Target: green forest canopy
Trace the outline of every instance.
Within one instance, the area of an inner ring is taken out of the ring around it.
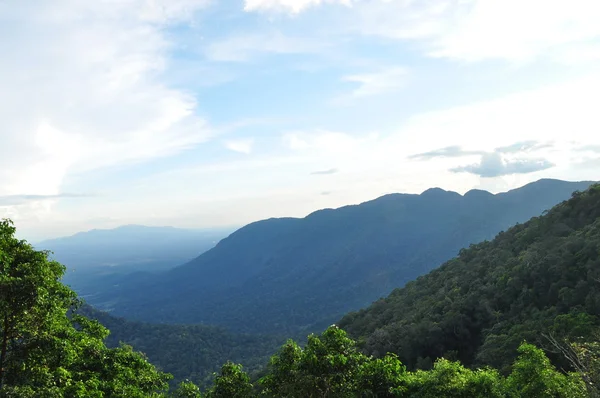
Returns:
[[[228,361],[241,362],[251,376],[263,369],[270,356],[286,341],[285,337],[266,335],[240,334],[231,332],[223,328],[201,324],[181,325],[144,323],[120,318],[94,309],[86,304],[79,308],[78,313],[98,321],[111,331],[104,343],[109,347],[118,347],[122,341],[144,353],[150,361],[163,370],[174,375],[171,384],[189,379],[201,387],[212,384],[215,372],[219,370],[222,364]]]

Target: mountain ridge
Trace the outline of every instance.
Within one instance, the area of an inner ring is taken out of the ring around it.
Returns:
[[[159,279],[131,291],[123,290],[105,299],[101,298],[91,303],[121,316],[153,322],[218,324],[236,331],[255,332],[273,331],[291,333],[318,329],[329,324],[344,313],[367,305],[398,287],[438,266],[470,244],[493,238],[497,233],[517,223],[525,221],[569,197],[573,191],[586,189],[592,182],[567,182],[556,180],[541,180],[517,189],[493,195],[464,195],[439,189],[426,191],[422,194],[392,194],[359,204],[314,212],[303,218],[274,218],[249,224],[220,241],[215,247],[190,262],[161,275]]]

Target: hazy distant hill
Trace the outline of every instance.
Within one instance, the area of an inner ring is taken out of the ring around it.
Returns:
[[[392,194],[359,205],[318,211],[302,219],[271,219],[251,224],[240,229],[194,260],[140,284],[127,286],[109,296],[95,297],[93,303],[123,316],[156,322],[191,323],[201,322],[226,326],[235,330],[253,332],[298,332],[326,326],[348,311],[363,307],[409,281],[432,270],[470,244],[493,238],[499,232],[539,214],[569,197],[573,191],[586,189],[591,183],[542,180],[509,192],[495,195],[482,191],[471,191],[464,195],[432,188],[420,195]]]
[[[110,288],[121,281],[124,276],[136,272],[138,281],[149,276],[142,273],[163,271],[184,263],[215,246],[218,241],[231,231],[227,229],[209,229],[197,230],[168,227],[153,227],[134,225],[129,225],[111,229],[102,230],[98,229],[79,233],[72,236],[43,241],[35,245],[38,249],[53,250],[53,258],[65,265],[67,269],[64,281],[72,286],[80,295],[87,297]]]

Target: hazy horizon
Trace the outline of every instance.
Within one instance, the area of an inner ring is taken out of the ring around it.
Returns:
[[[462,193],[474,188],[502,192],[542,178],[573,180],[600,180],[600,123],[596,105],[600,100],[600,4],[593,0],[555,1],[428,0],[420,2],[397,0],[190,0],[54,1],[0,2],[0,48],[4,49],[0,75],[2,120],[0,127],[0,218],[13,218],[21,235],[33,240],[69,235],[79,231],[129,224],[178,226],[182,228],[239,225],[266,218],[286,216],[301,217],[319,209],[355,204],[393,192],[419,193],[433,186]]]
[[[180,230],[184,230],[197,232],[206,231],[227,231],[227,233],[231,233],[251,223],[271,218],[302,218],[306,217],[312,213],[327,208],[317,208],[305,214],[293,216],[291,215],[273,216],[269,216],[259,219],[251,220],[246,223],[238,225],[219,225],[209,226],[183,227],[175,225],[159,225],[137,224],[125,224],[108,227],[93,228],[77,231],[63,235],[53,235],[36,239],[29,239],[29,237],[23,236],[21,237],[28,239],[33,243],[40,243],[57,239],[68,238],[72,237],[76,235],[83,234],[95,231],[112,231],[129,227],[150,228],[174,228]],[[355,205],[374,200],[386,195],[395,194],[421,194],[426,191],[432,189],[444,189],[437,186],[432,186],[420,192],[389,192],[360,202],[352,203],[345,203],[335,207],[329,207],[329,209],[336,209],[342,207]],[[531,183],[531,182],[510,189],[494,191],[486,190],[494,195],[507,192],[516,189],[520,188]],[[472,189],[469,189],[462,192],[447,190],[446,191],[454,192],[463,195]],[[579,181],[574,181],[560,180],[570,182],[581,182]]]

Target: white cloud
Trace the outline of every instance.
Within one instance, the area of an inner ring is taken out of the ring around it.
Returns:
[[[288,11],[294,13],[298,13],[310,7],[327,3],[347,5],[351,5],[353,1],[351,0],[244,0],[244,9],[247,11]]]
[[[426,112],[413,116],[402,129],[401,139],[405,140],[405,144],[414,143],[416,149],[413,153],[427,152],[434,149],[462,144],[464,150],[493,151],[497,148],[511,145],[518,142],[543,140],[543,142],[553,142],[555,148],[570,150],[573,146],[569,141],[576,141],[590,145],[599,143],[600,121],[597,116],[595,104],[600,100],[600,74],[595,74],[567,82],[548,86],[538,89],[519,92],[490,100],[451,108],[441,111]],[[552,148],[546,148],[547,152],[552,152]]]
[[[481,156],[480,162],[473,164],[451,168],[452,172],[460,173],[465,172],[477,175],[486,178],[492,178],[506,175],[517,174],[525,174],[532,173],[548,169],[555,165],[545,159],[537,158],[506,159],[499,153],[494,153],[487,153]]]
[[[232,151],[246,154],[250,154],[253,150],[254,140],[250,138],[248,139],[235,139],[223,141],[226,148]]]
[[[594,0],[575,0],[567,2],[560,0],[481,0],[472,1],[468,10],[449,8],[445,15],[450,16],[456,11],[465,13],[457,18],[454,24],[446,27],[433,42],[432,56],[455,58],[473,61],[489,58],[501,58],[519,60],[527,60],[551,51],[564,44],[577,43],[600,37],[600,27],[598,23],[600,16],[600,4]]]
[[[353,98],[359,98],[377,95],[396,91],[405,85],[408,72],[407,68],[399,67],[392,67],[371,73],[347,75],[341,78],[344,81],[354,83],[358,85],[349,95]],[[340,99],[349,98],[345,96]]]
[[[597,55],[597,41],[600,37],[600,3],[596,0],[433,0],[359,0],[355,1],[289,0],[245,0],[246,11],[266,10],[299,13],[313,7],[328,4],[344,4],[352,7],[323,10],[319,23],[332,33],[344,35],[350,33],[377,36],[404,41],[415,41],[421,44],[423,52],[429,56],[471,61],[490,59],[500,59],[522,62],[548,54],[559,57],[566,62],[570,61],[568,47],[578,45],[577,56],[586,59]]]
[[[0,4],[0,46],[4,52],[0,70],[0,109],[4,110],[0,129],[0,195],[57,195],[66,174],[172,154],[206,140],[212,134],[206,122],[195,115],[196,100],[186,92],[169,88],[160,81],[171,45],[164,34],[168,25],[189,20],[195,11],[205,6],[207,0],[132,0],[113,2],[90,2],[61,0],[52,2],[32,1]]]

